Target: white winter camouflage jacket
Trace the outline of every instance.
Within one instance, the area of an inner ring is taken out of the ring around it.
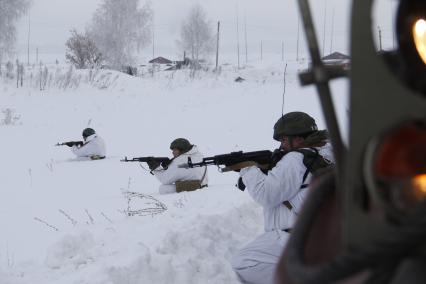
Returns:
[[[153,173],[158,179],[161,183],[165,185],[169,185],[173,184],[177,181],[194,180],[202,180],[202,185],[207,185],[208,181],[207,171],[206,167],[187,168],[182,168],[177,166],[188,163],[188,157],[191,157],[192,162],[195,163],[202,162],[203,156],[198,150],[197,146],[193,144],[193,147],[188,152],[184,153],[177,157],[172,160],[167,169],[163,169],[161,166],[154,170]],[[204,172],[205,173],[204,180],[203,178]]]
[[[301,207],[307,194],[307,188],[301,189],[306,168],[303,162],[303,154],[294,151],[287,154],[281,159],[273,169],[269,171],[267,175],[262,172],[258,167],[250,167],[242,169],[240,173],[247,190],[252,198],[263,207],[265,231],[282,230],[292,228],[298,213],[301,209]],[[327,144],[323,147],[317,148],[322,156],[330,161],[334,161],[330,144]],[[293,208],[291,210],[282,204],[285,201],[289,201]],[[310,172],[303,184],[308,184],[313,175]]]
[[[74,146],[71,148],[72,152],[78,157],[89,157],[96,156],[105,157],[106,155],[106,149],[104,140],[96,134],[87,137],[85,142],[82,147]]]

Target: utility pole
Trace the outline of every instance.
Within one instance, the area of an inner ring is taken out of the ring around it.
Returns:
[[[378,30],[379,40],[379,51],[382,51],[382,39],[380,26],[377,26]]]
[[[28,29],[27,46],[27,64],[29,67],[30,63],[29,55],[30,53],[30,30],[31,32],[30,27],[31,27],[30,24],[30,12],[28,12]]]
[[[333,41],[334,33],[334,22],[335,10],[333,6],[332,14],[332,18],[331,31],[330,46],[330,55],[332,52]]]
[[[154,60],[155,56],[155,34],[154,27],[153,25],[152,34],[152,57]]]
[[[40,79],[39,81],[40,85],[39,83],[40,87],[40,91],[42,91],[42,64],[40,61],[39,68]]]
[[[284,70],[283,91],[282,107],[282,117],[284,114],[284,104],[285,100],[286,84],[286,76],[287,64],[286,62]]]
[[[297,22],[298,20],[297,29],[297,40],[296,55],[296,60],[298,63],[299,59],[299,42],[300,26],[300,15],[301,14],[297,13],[298,17]]]
[[[237,6],[237,48],[238,64],[238,69],[240,69],[240,55],[239,38],[239,21],[238,8],[238,4]]]
[[[393,13],[394,9],[393,11],[394,4],[393,3],[392,5],[393,1],[388,2],[390,3],[392,24],[392,29],[391,27],[392,35],[392,46],[394,51],[395,49],[395,27],[394,29],[395,25],[395,14]]]
[[[247,30],[246,17],[246,13],[244,18],[245,30],[245,53],[246,65],[248,61],[248,54],[247,39]]]
[[[19,72],[20,68],[19,61],[20,60],[16,59],[16,80],[17,78],[16,84],[17,89],[19,86]]]
[[[218,70],[218,66],[219,50],[219,46],[220,30],[220,21],[218,21],[217,26],[217,40],[216,55],[216,70]]]
[[[327,0],[325,0],[324,7],[324,15],[323,32],[323,41],[322,52],[322,56],[325,56],[325,46],[326,30],[326,24],[327,8]]]

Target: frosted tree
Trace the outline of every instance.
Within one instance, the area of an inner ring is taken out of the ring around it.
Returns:
[[[71,37],[67,40],[66,45],[66,58],[69,63],[73,64],[76,68],[80,69],[90,67],[98,66],[103,62],[103,57],[101,53],[94,42],[87,33],[82,35],[75,30],[71,30]]]
[[[107,62],[114,68],[120,68],[126,65],[133,65],[136,53],[151,42],[151,26],[153,13],[149,2],[141,7],[140,0],[103,0],[94,15],[89,30],[90,36],[94,41]]]
[[[190,52],[192,59],[198,61],[201,57],[206,55],[210,53],[214,50],[214,44],[213,31],[211,22],[207,20],[207,16],[203,9],[199,4],[195,4],[190,10],[188,15],[186,19],[183,23],[181,29],[181,38],[178,44],[180,44],[184,51]]]
[[[0,0],[0,75],[1,73],[1,65],[3,58],[7,55],[9,55],[13,52],[16,40],[16,24],[22,15],[23,16],[29,7],[32,0]]]

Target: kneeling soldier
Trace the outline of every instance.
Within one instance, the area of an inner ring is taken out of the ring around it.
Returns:
[[[290,112],[281,117],[275,124],[273,138],[280,142],[281,151],[277,152],[279,159],[274,167],[266,174],[258,167],[252,166],[241,169],[239,186],[242,190],[246,185],[246,190],[256,203],[263,207],[264,223],[264,232],[234,255],[231,265],[242,283],[265,284],[272,284],[277,264],[283,249],[303,204],[305,197],[308,193],[308,184],[314,172],[322,167],[329,166],[334,159],[331,150],[331,146],[328,142],[327,131],[318,129],[314,118],[303,112]]]

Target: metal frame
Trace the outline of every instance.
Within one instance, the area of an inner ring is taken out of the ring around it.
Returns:
[[[414,90],[408,88],[401,79],[397,77],[396,72],[392,72],[391,67],[376,50],[373,39],[372,14],[373,0],[353,1],[351,27],[351,70],[349,75],[350,81],[350,120],[349,145],[347,150],[344,146],[337,123],[335,112],[332,102],[329,81],[346,74],[334,72],[324,66],[321,61],[317,40],[308,2],[308,0],[299,0],[299,6],[303,21],[310,53],[313,64],[312,70],[300,75],[303,85],[314,84],[318,91],[323,111],[332,142],[337,163],[337,190],[342,193],[345,213],[343,220],[345,241],[346,247],[351,248],[360,247],[386,234],[391,233],[396,229],[382,220],[376,220],[367,214],[366,200],[371,201],[365,182],[365,165],[370,164],[364,160],[367,156],[371,158],[373,154],[366,155],[367,146],[384,133],[401,122],[413,119],[425,120],[426,100]]]

